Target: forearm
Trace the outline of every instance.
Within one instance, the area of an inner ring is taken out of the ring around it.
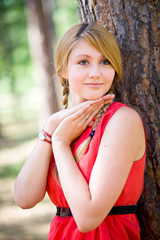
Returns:
[[[94,203],[92,199],[90,191],[89,186],[81,172],[78,167],[73,157],[70,147],[61,142],[57,141],[52,144],[53,146],[53,150],[56,163],[57,166],[60,179],[64,194],[70,207],[77,224],[80,230],[83,231],[84,222],[86,228],[88,223],[92,228],[92,220],[95,225],[95,219],[92,218],[93,209],[94,207]]]
[[[31,154],[25,163],[16,179],[15,186],[15,199],[18,205],[23,208],[30,208],[34,206],[36,204],[43,199],[44,196],[46,191],[46,187],[48,171],[49,166],[51,157],[52,149],[51,144],[38,140]],[[45,124],[44,128],[48,133],[52,134],[56,128],[56,124],[50,121],[49,121]]]
[[[33,151],[28,159],[25,163],[18,176],[17,177],[15,184],[15,199],[18,205],[23,208],[30,208],[32,207],[40,201],[42,200],[45,194],[47,177],[48,171],[51,155],[52,150],[50,144],[45,142],[41,142],[39,139]]]
[[[81,190],[86,193],[84,197],[85,198],[86,198],[84,201],[88,200],[89,202],[90,198],[88,184],[79,169],[76,162],[75,161],[71,151],[70,147],[59,141],[57,141],[52,143],[54,156],[55,157],[56,165],[58,169],[58,173],[61,181],[62,186],[68,201],[70,202],[74,202],[74,200],[77,206],[77,199],[79,199],[79,195],[81,196]],[[83,204],[82,202],[78,204]],[[77,193],[76,195],[74,194]]]

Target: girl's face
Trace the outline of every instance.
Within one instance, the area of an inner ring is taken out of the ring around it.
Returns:
[[[81,39],[72,50],[69,56],[68,65],[66,71],[63,75],[64,78],[68,79],[69,83],[69,87],[71,95],[72,104],[75,105],[87,100],[94,100],[99,98],[106,94],[109,90],[112,84],[115,75],[115,71],[106,58],[96,49],[89,43],[85,40]]]

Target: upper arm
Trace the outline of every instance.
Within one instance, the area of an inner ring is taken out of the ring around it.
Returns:
[[[138,153],[143,146],[145,141],[144,135],[144,131],[141,119],[137,112],[127,107],[122,107],[114,114],[108,123],[106,127],[100,144],[98,153],[96,161],[92,171],[90,180],[89,184],[89,188],[91,193],[92,209],[95,209],[93,214],[99,216],[96,218],[98,226],[100,223],[106,216],[112,207],[115,203],[119,196],[122,191],[133,163],[136,159]]]

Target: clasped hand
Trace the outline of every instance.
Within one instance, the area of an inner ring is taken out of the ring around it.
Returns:
[[[54,132],[52,136],[52,142],[59,141],[63,142],[69,145],[70,145],[73,140],[80,136],[85,129],[89,126],[92,126],[94,117],[95,117],[100,109],[106,104],[111,103],[114,97],[114,95],[112,95],[108,94],[99,99],[91,101],[86,101],[69,109],[59,111],[57,114],[59,121],[59,123]]]

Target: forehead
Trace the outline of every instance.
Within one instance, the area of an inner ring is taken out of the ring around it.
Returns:
[[[79,40],[73,48],[70,54],[70,57],[75,57],[81,55],[86,55],[90,56],[101,57],[102,55],[93,45],[86,40],[84,39],[80,39],[82,40]]]

